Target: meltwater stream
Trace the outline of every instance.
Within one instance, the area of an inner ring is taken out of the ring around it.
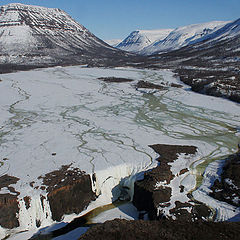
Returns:
[[[147,146],[153,144],[170,144],[193,145],[198,147],[199,158],[192,166],[191,173],[196,176],[197,186],[201,185],[204,171],[210,162],[223,159],[227,155],[236,152],[239,141],[240,113],[240,105],[227,100],[203,95],[189,91],[187,86],[179,82],[172,72],[168,71],[141,70],[128,68],[108,69],[73,67],[56,67],[52,68],[21,72],[1,75],[0,90],[0,176],[6,174],[18,177],[19,181],[14,187],[16,191],[20,192],[19,198],[27,195],[32,196],[43,194],[40,190],[30,188],[29,183],[33,181],[37,182],[38,177],[71,163],[73,167],[77,167],[89,174],[96,173],[97,181],[93,188],[100,196],[99,202],[91,208],[111,203],[117,195],[112,190],[123,178],[128,179],[125,184],[131,189],[136,174],[145,170],[150,169],[156,165],[156,154]],[[137,89],[135,85],[140,80],[163,85],[168,88],[161,91],[146,89]],[[134,81],[123,83],[107,83],[97,78],[110,76],[129,78]],[[20,230],[27,230],[34,226],[20,223]],[[20,219],[24,219],[27,210],[22,208]],[[171,87],[171,83],[182,84],[182,88]],[[48,219],[42,225],[48,225],[52,222]],[[53,151],[57,156],[52,156]]]

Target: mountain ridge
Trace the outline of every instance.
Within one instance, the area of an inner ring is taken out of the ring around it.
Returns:
[[[32,66],[48,66],[68,64],[104,64],[104,60],[109,63],[117,61],[127,60],[132,54],[123,52],[110,46],[102,40],[98,38],[64,11],[56,8],[48,8],[30,5],[18,4],[9,4],[0,7],[0,65],[6,65],[7,64],[21,66],[19,65]]]
[[[227,24],[229,22],[221,21],[211,21],[213,22],[209,22],[197,24],[193,24],[177,28],[172,31],[165,39],[161,40],[159,40],[146,47],[140,51],[141,54],[150,55],[159,52],[168,52],[174,50],[179,49],[182,47],[193,44],[199,41],[205,36]]]

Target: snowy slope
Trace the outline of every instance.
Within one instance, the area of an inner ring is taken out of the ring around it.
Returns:
[[[214,31],[200,39],[201,41],[205,40],[209,41],[206,43],[209,43],[213,41],[221,41],[231,39],[239,35],[240,35],[240,18],[236,20],[228,23],[221,28]]]
[[[72,19],[68,14],[61,10],[35,6],[30,6],[16,3],[18,4],[10,4],[0,7],[0,63],[33,64],[66,62],[69,61],[82,61],[88,58],[92,59],[92,56],[96,57],[105,57],[109,55],[116,54],[117,50],[111,47],[88,31],[85,27]],[[73,59],[72,55],[75,55],[74,60]]]
[[[140,30],[134,31],[126,38],[120,43],[117,45],[117,49],[118,48],[125,51],[133,52],[137,52],[143,49],[144,48],[157,40],[161,40],[165,38],[173,29],[161,29],[159,30]]]
[[[179,49],[169,52],[162,54],[162,52],[158,52],[161,56],[161,60],[163,63],[174,64],[172,65],[183,63],[183,61],[185,65],[205,67],[209,68],[209,66],[213,67],[221,68],[219,67],[226,68],[239,69],[240,53],[240,19],[235,20],[226,24],[222,27],[217,29],[209,34],[201,38],[197,39],[191,44]],[[234,77],[235,73],[232,73]],[[218,80],[220,80],[218,76]]]
[[[185,46],[195,43],[198,39],[200,39],[209,34],[221,28],[229,22],[219,21],[214,21],[212,22],[205,23],[199,24],[195,24],[177,28],[168,35],[165,39],[157,41],[148,46],[141,51],[142,54],[146,54],[148,55],[152,54],[156,52],[165,52],[178,49]]]
[[[111,46],[115,47],[123,40],[119,39],[108,39],[110,40],[105,40],[105,42]]]

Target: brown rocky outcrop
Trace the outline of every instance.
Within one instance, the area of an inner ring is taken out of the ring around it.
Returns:
[[[31,205],[30,203],[31,201],[31,197],[27,196],[26,196],[22,199],[24,200],[26,209],[29,209]]]
[[[19,222],[17,218],[17,214],[19,211],[18,203],[16,195],[8,194],[0,194],[0,226],[11,229],[19,226]]]
[[[3,175],[5,176],[0,177],[0,190],[2,190],[2,188],[7,188],[10,193],[4,194],[0,194],[0,226],[11,229],[19,226],[19,222],[17,218],[17,214],[19,211],[19,209],[17,197],[20,193],[16,192],[14,188],[9,185],[14,184],[16,184],[19,179],[15,177],[7,175]]]
[[[161,174],[161,170],[159,167],[155,168],[151,171],[144,174],[144,179],[139,181],[136,181],[134,185],[134,190],[133,203],[136,208],[140,211],[145,211],[147,212],[150,219],[157,219],[157,208],[160,203],[165,203],[169,201],[171,196],[171,188],[167,187],[155,188],[155,186],[158,181],[157,178],[162,179],[163,176],[167,178],[167,179],[171,179],[172,175],[170,171],[170,167],[165,173]]]
[[[189,171],[186,167],[185,169],[182,169],[179,173],[179,175],[183,175],[185,173]]]
[[[113,77],[101,77],[99,78],[98,79],[98,80],[102,80],[102,81],[110,83],[110,82],[115,83],[116,83],[131,82],[135,80],[127,78]]]
[[[199,222],[191,223],[193,222],[175,221],[162,220],[160,221],[142,221],[144,220],[131,221],[116,219],[111,221],[107,221],[102,224],[96,225],[91,228],[84,234],[78,240],[91,240],[95,239],[102,240],[131,240],[135,239],[144,240],[148,239],[155,240],[193,240],[204,240],[202,239],[214,240],[218,239],[225,240],[235,240],[239,239],[240,229],[240,223],[236,223],[222,222],[218,223],[210,222]]]
[[[137,90],[139,88],[155,89],[160,90],[166,90],[167,88],[161,85],[155,84],[145,81],[141,80],[142,81],[138,81],[138,83],[136,85]]]
[[[199,202],[194,201],[191,201],[184,203],[177,201],[175,203],[175,208],[174,208],[169,211],[172,217],[177,220],[180,221],[189,222],[193,222],[205,220],[206,221],[209,217],[211,214],[211,210],[205,205]]]
[[[53,220],[60,221],[64,214],[79,213],[85,209],[91,201],[96,200],[96,195],[92,191],[91,180],[90,176],[81,171],[77,168],[70,168],[70,165],[64,166],[59,170],[54,171],[45,175],[44,177],[39,177],[43,179],[43,184],[46,186],[47,196],[50,206]]]
[[[154,151],[160,155],[157,159],[159,165],[155,168],[150,171],[144,173],[144,179],[135,182],[134,188],[134,192],[133,203],[139,211],[146,211],[148,215],[151,220],[158,219],[164,217],[163,213],[158,212],[158,207],[161,206],[162,208],[170,206],[170,201],[172,190],[169,184],[175,176],[172,174],[171,169],[170,163],[175,161],[180,153],[187,155],[196,153],[197,149],[195,146],[168,145],[163,144],[158,144],[150,146]],[[175,203],[175,207],[171,213],[174,218],[179,218],[177,217],[181,215],[178,213],[183,213],[188,217],[184,220],[195,219],[201,219],[201,215],[197,212],[198,207],[194,207],[196,203],[188,203],[191,208],[191,212],[183,209],[185,206]],[[179,175],[183,174],[189,170],[186,169],[179,169]],[[157,182],[166,182],[161,186],[157,188]],[[179,186],[179,191],[183,192],[184,189],[183,186]],[[208,215],[211,213],[208,211]]]
[[[185,155],[194,154],[197,152],[197,147],[193,146],[172,145],[163,144],[154,144],[156,145],[152,145],[148,146],[151,147],[154,151],[160,155],[160,157],[156,160],[162,163],[164,162],[169,163],[167,162],[172,162],[178,158],[178,154],[184,153]]]

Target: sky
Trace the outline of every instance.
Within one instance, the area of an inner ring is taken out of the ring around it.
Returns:
[[[73,17],[77,21],[83,25],[98,37],[104,40],[115,39],[123,39],[133,31],[140,29],[151,29],[174,28],[191,24],[218,20],[225,21],[234,20],[240,18],[240,0],[17,0],[13,1],[9,0],[0,0],[0,5],[4,5],[17,2],[25,4],[43,6],[48,7],[59,8],[65,11]]]

